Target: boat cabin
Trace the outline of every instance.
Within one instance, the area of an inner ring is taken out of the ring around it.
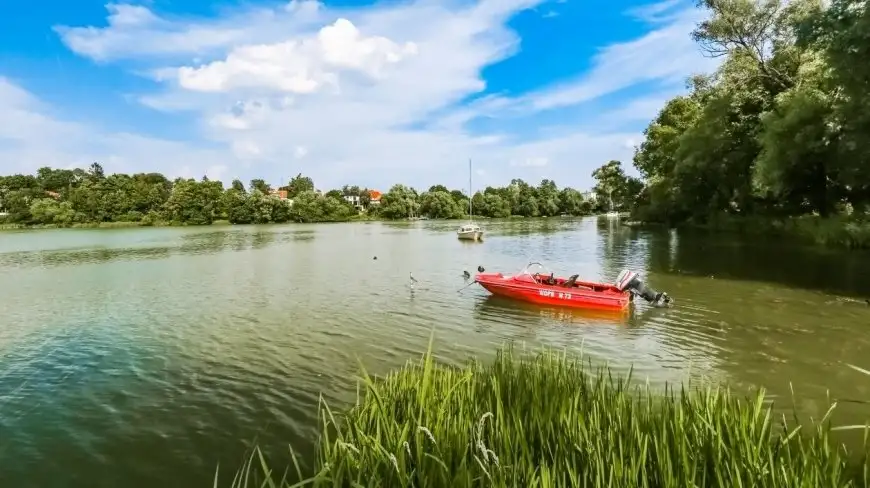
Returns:
[[[458,232],[463,233],[480,232],[481,230],[480,226],[475,224],[466,224],[461,226]]]

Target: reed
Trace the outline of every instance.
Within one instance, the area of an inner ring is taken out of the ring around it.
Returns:
[[[511,486],[668,487],[839,487],[868,486],[867,449],[853,455],[834,445],[829,436],[832,407],[821,420],[801,426],[774,416],[762,392],[744,399],[721,387],[651,390],[649,386],[636,384],[628,377],[616,377],[606,368],[593,368],[581,359],[549,351],[527,357],[507,347],[488,365],[473,361],[461,368],[437,365],[430,354],[378,380],[363,374],[364,390],[353,407],[340,417],[322,404],[322,434],[317,455],[317,473],[301,483],[317,486],[406,486],[429,487]],[[265,463],[252,461],[243,471],[250,471],[254,465],[267,470]],[[241,474],[235,486],[248,486]],[[266,487],[279,485],[267,480]]]

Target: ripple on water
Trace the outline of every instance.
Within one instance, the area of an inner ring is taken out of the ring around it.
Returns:
[[[544,345],[582,352],[596,364],[604,362],[654,384],[691,378],[726,380],[738,386],[766,385],[777,403],[788,396],[788,380],[797,380],[802,409],[821,412],[826,386],[839,396],[870,395],[870,384],[839,362],[861,363],[866,346],[860,325],[870,323],[870,309],[830,304],[831,295],[772,284],[661,271],[698,268],[692,245],[594,220],[552,219],[548,221],[486,222],[486,243],[466,243],[455,240],[455,223],[364,224],[206,229],[144,229],[115,232],[24,234],[0,243],[0,293],[5,299],[0,335],[0,481],[0,486],[199,486],[209,484],[219,462],[226,477],[255,439],[272,455],[285,456],[288,443],[304,451],[315,439],[319,398],[339,407],[354,400],[360,363],[372,374],[383,374],[424,352],[434,329],[434,349],[439,359],[457,364],[470,356],[489,359],[499,344],[514,341],[533,347]],[[542,260],[558,274],[579,274],[590,279],[612,280],[623,267],[639,270],[652,285],[676,297],[676,307],[663,311],[640,304],[626,316],[532,306],[492,298],[476,285],[463,290],[462,271],[482,265],[489,271],[514,272],[531,260]],[[739,271],[732,255],[727,263],[732,276]],[[754,268],[767,261],[748,260]]]

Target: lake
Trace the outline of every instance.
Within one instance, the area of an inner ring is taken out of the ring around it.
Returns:
[[[506,341],[570,349],[651,382],[691,380],[725,382],[743,391],[761,385],[770,391],[776,407],[789,412],[792,386],[796,405],[803,416],[823,416],[831,398],[870,400],[870,380],[845,366],[846,362],[870,368],[870,305],[870,254],[808,249],[773,241],[627,228],[605,218],[485,221],[483,244],[456,240],[457,222],[358,223],[281,226],[3,232],[0,240],[0,487],[211,487],[217,465],[226,483],[255,441],[277,462],[290,446],[309,453],[317,431],[317,407],[320,396],[336,408],[353,401],[360,364],[371,373],[382,374],[425,352],[434,328],[434,349],[440,360],[459,363],[472,356],[487,359]],[[650,286],[675,298],[673,309],[652,309],[639,302],[631,316],[620,317],[524,305],[493,298],[477,285],[466,288],[462,273],[483,266],[489,271],[515,272],[531,261],[542,261],[558,275],[580,274],[583,279],[612,281],[623,267],[639,271]],[[835,422],[862,423],[869,416],[867,406],[846,402],[837,407]]]

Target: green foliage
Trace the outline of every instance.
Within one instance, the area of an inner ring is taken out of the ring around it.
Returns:
[[[313,180],[309,177],[303,176],[300,172],[297,176],[293,177],[285,188],[287,190],[289,198],[295,198],[299,195],[304,192],[314,191],[315,189]]]
[[[630,209],[643,188],[641,181],[632,177],[626,176],[619,161],[612,160],[593,171],[592,176],[598,182],[593,190],[597,195],[597,200],[608,210],[619,210]]]
[[[744,399],[722,387],[654,390],[633,384],[630,377],[615,377],[605,368],[593,369],[580,359],[547,351],[532,358],[509,350],[502,350],[489,366],[474,361],[462,368],[437,365],[429,354],[380,380],[364,376],[366,394],[344,415],[336,417],[326,405],[322,409],[322,431],[315,475],[297,486],[417,486],[437,487],[506,486],[715,487],[847,487],[868,486],[867,448],[850,463],[848,453],[834,447],[829,435],[832,406],[818,423],[800,425],[776,421],[763,391]],[[244,486],[252,470],[249,462],[233,486]]]
[[[262,179],[253,179],[250,183],[250,192],[257,191],[263,194],[267,195],[271,193],[271,187]]]
[[[379,215],[388,219],[398,219],[412,217],[419,213],[419,196],[415,189],[400,184],[392,186],[390,190],[382,195],[378,210]]]
[[[701,0],[702,4],[710,14],[691,34],[707,54],[725,58],[719,70],[711,76],[691,79],[689,94],[670,100],[645,130],[645,140],[636,150],[633,163],[646,181],[632,211],[639,220],[675,224],[688,223],[705,225],[726,215],[742,218],[763,217],[773,220],[810,215],[826,217],[845,212],[863,214],[870,210],[870,109],[865,95],[870,84],[870,68],[866,61],[870,48],[870,14],[865,4],[855,0],[834,0],[827,9],[818,0]]]
[[[370,189],[349,185],[320,194],[315,188],[312,178],[298,174],[288,184],[275,191],[262,179],[253,179],[247,187],[236,178],[226,190],[220,181],[185,179],[169,180],[160,174],[152,173],[106,175],[100,165],[96,163],[87,169],[61,170],[41,168],[36,175],[0,176],[0,211],[7,213],[1,223],[16,226],[54,226],[130,224],[147,226],[164,225],[209,225],[218,221],[236,224],[261,224],[295,222],[337,222],[360,218],[402,219],[421,216],[438,219],[456,219],[468,217],[469,199],[465,193],[435,184],[423,193],[404,185],[396,185],[382,195],[380,201],[372,203]],[[473,196],[472,207],[475,216],[497,218],[513,216],[548,217],[560,215],[586,215],[601,209],[591,201],[586,201],[581,193],[571,188],[558,188],[555,182],[545,179],[536,187],[516,178],[508,186],[500,188],[489,187]],[[631,186],[633,178],[622,178],[618,195],[635,191]],[[281,199],[284,191],[288,199]]]
[[[296,188],[311,188],[298,194],[296,203],[271,194],[270,186],[260,179],[252,180],[248,191],[238,179],[226,190],[220,181],[185,179],[169,180],[162,175],[153,173],[106,175],[99,164],[95,163],[87,170],[57,170],[41,167],[36,176],[16,175],[0,177],[0,209],[8,214],[1,223],[17,226],[33,225],[66,227],[71,226],[152,225],[209,225],[221,220],[235,224],[258,224],[295,222],[326,222],[351,220],[358,213],[339,193],[333,192],[325,196],[315,195],[310,178],[299,176],[292,181]]]
[[[290,217],[293,221],[302,223],[315,222],[325,222],[346,221],[357,214],[356,210],[345,201],[331,196],[321,196],[311,190],[301,192],[294,200],[293,205],[289,208],[290,212]]]
[[[433,191],[431,188],[429,192],[423,194],[420,199],[420,212],[432,218],[443,219],[451,219],[460,218],[463,214],[463,209],[461,206],[446,189],[440,189]]]

